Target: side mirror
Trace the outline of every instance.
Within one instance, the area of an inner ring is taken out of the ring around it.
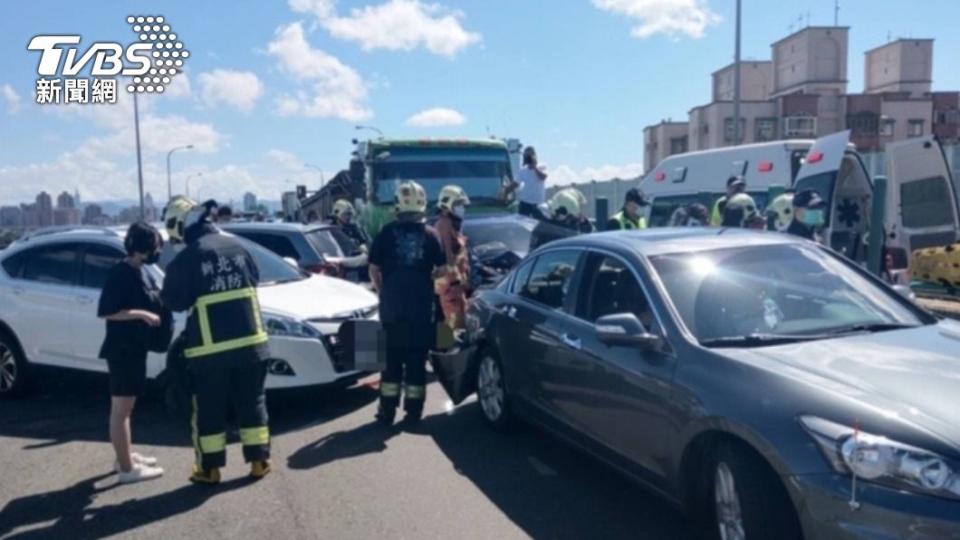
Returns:
[[[635,347],[645,350],[658,351],[662,349],[663,339],[659,336],[650,333],[633,313],[623,313],[604,316],[598,319],[595,324],[598,339],[603,343],[609,346],[618,346]]]
[[[286,263],[295,268],[299,269],[299,264],[296,260],[291,257],[283,257],[283,259]]]
[[[916,295],[908,285],[896,284],[892,286],[893,290],[905,298],[912,302],[916,300]]]

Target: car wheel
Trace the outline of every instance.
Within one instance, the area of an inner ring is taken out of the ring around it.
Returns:
[[[23,395],[27,388],[28,383],[27,362],[20,349],[19,345],[13,337],[6,333],[0,333],[0,397],[13,397]]]
[[[502,429],[510,423],[510,413],[507,392],[500,360],[491,351],[483,351],[477,374],[477,392],[481,410],[485,419],[495,428]]]
[[[722,540],[743,540],[769,538],[789,540],[800,540],[802,536],[796,514],[785,489],[779,479],[762,459],[745,449],[732,445],[724,445],[719,448],[709,470],[709,495],[712,499],[712,505],[706,505],[713,518],[700,521],[708,528],[712,520],[712,528],[716,533],[708,536]]]

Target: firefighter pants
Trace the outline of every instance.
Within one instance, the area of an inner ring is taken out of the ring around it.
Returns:
[[[388,342],[386,362],[387,366],[381,375],[380,389],[381,393],[381,408],[386,411],[394,411],[399,405],[401,393],[401,380],[404,384],[404,410],[409,415],[417,417],[422,415],[426,393],[426,370],[427,350],[423,348],[409,347],[390,347]]]
[[[269,459],[270,439],[265,395],[266,361],[225,353],[189,359],[194,386],[192,431],[197,466],[202,469],[225,467],[227,438],[226,429],[228,411],[232,406],[239,429],[245,462]]]

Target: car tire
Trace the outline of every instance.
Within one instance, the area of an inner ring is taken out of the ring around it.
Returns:
[[[13,335],[5,331],[0,331],[0,397],[18,397],[23,395],[28,391],[30,382],[29,367],[19,343]]]
[[[707,476],[702,484],[707,488],[701,508],[702,514],[698,524],[705,529],[703,537],[722,540],[742,540],[774,538],[785,540],[802,540],[802,534],[795,510],[783,485],[765,461],[750,450],[735,444],[722,444],[717,450],[704,471]]]
[[[490,349],[481,351],[480,359],[477,369],[477,395],[481,413],[488,424],[499,430],[505,430],[512,422],[509,398],[503,372],[501,359]]]

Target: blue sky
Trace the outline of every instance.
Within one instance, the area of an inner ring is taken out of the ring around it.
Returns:
[[[641,172],[643,126],[665,118],[684,119],[690,107],[709,101],[711,72],[733,60],[733,1],[705,0],[474,0],[326,0],[111,2],[83,3],[57,0],[7,5],[0,30],[0,205],[26,201],[41,189],[58,192],[78,188],[86,200],[136,196],[131,106],[125,94],[116,106],[40,106],[33,104],[39,54],[25,49],[35,34],[80,34],[83,46],[97,40],[129,42],[134,37],[124,19],[129,14],[164,15],[192,55],[166,94],[141,100],[146,188],[163,200],[166,189],[165,149],[193,142],[196,150],[174,154],[174,191],[181,191],[185,175],[203,173],[191,182],[197,196],[236,200],[248,189],[273,200],[296,183],[319,184],[319,173],[302,165],[317,164],[330,176],[347,165],[355,123],[373,124],[391,136],[511,136],[536,145],[555,182]],[[851,93],[862,90],[863,52],[892,36],[935,38],[934,89],[960,89],[958,66],[960,1],[841,0],[840,23],[851,26],[849,68]],[[772,42],[788,34],[801,17],[814,25],[832,24],[834,0],[798,0],[788,3],[744,0],[744,58],[768,58]]]

